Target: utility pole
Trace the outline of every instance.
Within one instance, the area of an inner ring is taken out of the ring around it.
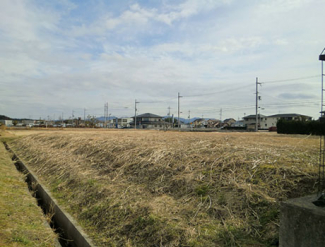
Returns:
[[[105,103],[104,107],[104,111],[105,123],[105,128],[107,128],[107,123],[108,109],[108,103],[109,102]]]
[[[84,110],[84,122],[85,124],[86,111],[85,107]]]
[[[73,126],[75,121],[74,120],[74,110],[72,110],[72,114],[71,121],[72,126]]]
[[[178,93],[178,128],[180,132],[180,98],[184,96],[180,96],[180,93]]]
[[[222,123],[222,107],[220,110],[220,120]]]
[[[260,99],[260,97],[258,95],[258,85],[262,84],[258,82],[258,77],[256,77],[256,119],[255,130],[257,133],[258,129],[258,102]]]
[[[191,126],[190,117],[190,115],[191,111],[189,109],[188,114],[188,122],[189,128]]]
[[[136,129],[136,122],[137,108],[137,104],[141,102],[137,102],[136,98],[135,100],[135,114],[134,125],[134,129]]]
[[[107,122],[106,115],[106,102],[104,105],[104,129],[106,126],[106,122],[107,124],[106,120]]]
[[[171,107],[170,106],[166,109],[168,109],[168,114],[167,112],[168,119],[167,117],[168,121],[171,121],[170,113]],[[171,122],[171,123],[173,127],[173,122]]]
[[[62,126],[63,124],[63,111],[62,113]]]

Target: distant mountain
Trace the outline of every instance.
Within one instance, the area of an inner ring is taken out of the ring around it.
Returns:
[[[105,121],[105,117],[103,116],[95,118],[99,121]],[[110,120],[118,118],[115,116],[110,116],[109,118],[108,116],[106,120]]]
[[[12,118],[10,118],[4,115],[0,115],[0,120],[12,120]]]

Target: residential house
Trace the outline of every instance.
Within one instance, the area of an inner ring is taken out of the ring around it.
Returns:
[[[118,128],[128,128],[130,127],[130,123],[135,120],[132,119],[134,118],[130,118],[124,117],[126,118],[118,118],[117,121]]]
[[[278,114],[267,116],[260,114],[258,114],[258,128],[261,129],[268,129],[271,127],[275,127],[277,123],[280,119],[287,120],[303,120],[308,121],[312,120],[312,117],[304,115],[298,114]],[[253,128],[254,130],[256,121],[256,115],[250,115],[243,118],[244,119],[244,123],[247,128],[248,129]]]
[[[243,118],[244,122],[245,127],[246,125],[247,130],[253,130],[255,129],[256,121],[256,115],[248,115]],[[262,123],[263,126],[263,124],[262,120],[267,116],[260,114],[258,114],[258,127],[259,129]]]
[[[163,117],[150,113],[147,113],[143,114],[136,116],[136,128],[140,128],[147,129],[145,128],[152,129],[158,129],[167,128],[171,127],[171,123],[170,123],[163,121]],[[130,122],[130,126],[134,128],[135,117],[131,117],[133,118],[133,122]]]
[[[34,124],[34,120],[30,119],[23,119],[22,122],[23,125],[26,126],[30,126]]]
[[[225,127],[230,126],[236,122],[236,120],[232,118],[227,118],[229,119],[225,119],[223,122],[223,126]]]
[[[298,120],[303,121],[301,120],[310,121],[312,120],[312,117],[304,115],[298,114],[277,114],[275,115],[271,115],[267,117],[268,119],[277,120],[277,121],[281,119],[286,120]]]
[[[244,127],[245,126],[244,121],[245,120],[239,120],[234,123],[232,123],[231,127]]]
[[[207,122],[204,118],[200,118],[193,121],[193,127],[196,128],[202,128],[206,127],[207,123]]]
[[[210,119],[208,120],[207,121],[207,128],[217,128],[221,127],[221,122],[220,120]]]
[[[107,128],[116,128],[118,125],[117,118],[113,117],[115,118],[111,118],[107,119],[106,126],[107,124]]]
[[[13,126],[13,120],[0,120],[0,122],[3,126],[4,125],[8,127]]]

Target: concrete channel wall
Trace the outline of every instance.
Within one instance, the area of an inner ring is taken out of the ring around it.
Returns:
[[[281,206],[280,231],[279,233],[280,247],[325,247],[325,207],[318,207],[313,204],[317,197],[316,195],[312,195],[306,197],[291,199],[282,203]]]
[[[24,172],[27,176],[26,180],[28,184],[36,193],[36,197],[39,201],[39,203],[43,209],[48,213],[53,213],[52,221],[56,230],[66,239],[63,244],[61,243],[62,246],[81,247],[96,247],[89,238],[83,231],[81,228],[69,214],[59,207],[57,201],[53,198],[48,190],[44,186],[40,184],[38,179],[36,175],[29,169],[27,165],[22,162],[17,155],[13,153],[6,144],[6,148],[14,154],[13,159],[18,170]]]

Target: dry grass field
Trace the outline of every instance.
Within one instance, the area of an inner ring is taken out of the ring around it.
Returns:
[[[188,133],[153,131],[129,131],[63,131],[12,132],[23,136],[10,143],[15,152],[27,163],[64,206],[78,221],[98,246],[268,246],[277,245],[279,221],[279,202],[286,199],[305,195],[315,191],[319,156],[319,138],[311,136],[291,136],[266,133]]]

